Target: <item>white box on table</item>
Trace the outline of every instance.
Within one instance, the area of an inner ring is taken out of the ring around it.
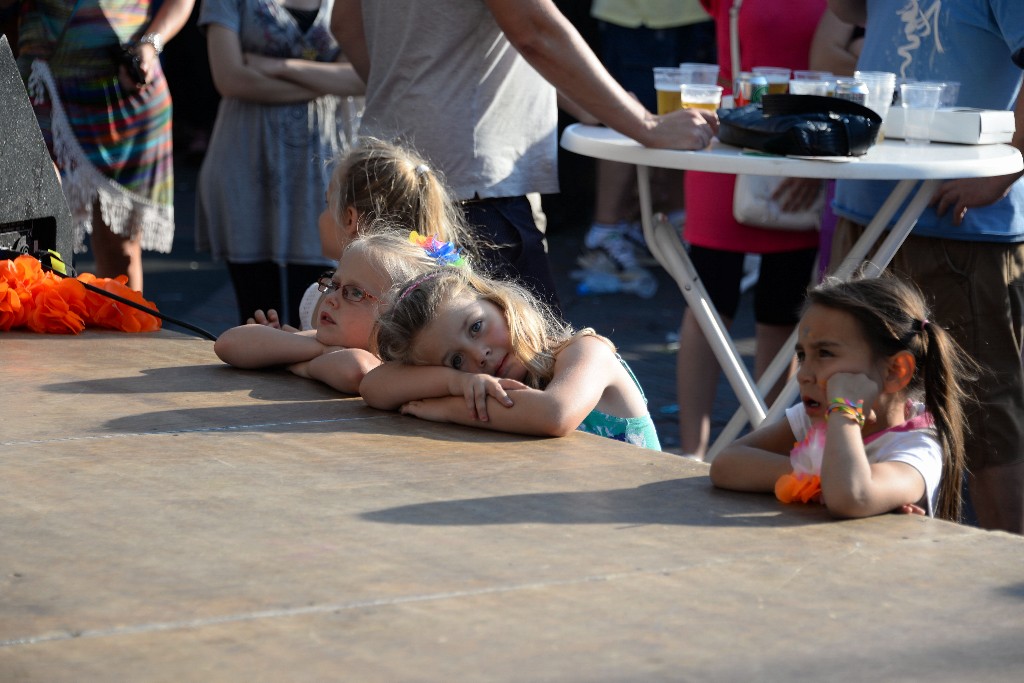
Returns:
[[[1015,120],[1013,111],[989,110],[959,107],[950,107],[937,109],[931,126],[930,139],[935,142],[943,142],[968,144],[1010,143],[1015,130]],[[903,138],[904,110],[900,105],[892,105],[883,124],[882,131],[885,138]]]

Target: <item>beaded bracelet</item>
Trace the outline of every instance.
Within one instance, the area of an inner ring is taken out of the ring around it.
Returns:
[[[865,417],[863,409],[863,400],[851,401],[840,397],[836,397],[831,400],[826,412],[826,420],[833,412],[840,412],[854,418],[860,427],[863,427],[865,423]]]

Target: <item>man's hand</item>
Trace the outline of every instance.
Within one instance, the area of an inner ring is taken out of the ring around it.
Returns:
[[[1006,196],[1014,182],[1021,177],[1020,173],[1007,175],[981,178],[958,179],[944,182],[938,189],[930,202],[940,217],[950,211],[954,226],[961,226],[968,209],[990,205]]]
[[[650,117],[646,133],[638,141],[648,147],[657,148],[691,150],[703,149],[710,145],[712,138],[717,134],[719,123],[717,113],[696,109],[684,109],[663,115]]]

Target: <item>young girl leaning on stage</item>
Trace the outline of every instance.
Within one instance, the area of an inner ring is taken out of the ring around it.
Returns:
[[[382,313],[375,328],[376,349],[384,363],[366,374],[359,391],[369,405],[435,421],[456,423],[521,434],[561,436],[578,429],[660,451],[659,441],[640,386],[626,364],[618,356],[611,341],[588,328],[575,332],[520,285],[481,277],[465,267],[436,270],[395,288],[391,304]]]
[[[433,236],[442,242],[450,242],[469,255],[477,254],[477,246],[466,225],[464,215],[439,175],[412,149],[379,139],[366,137],[359,140],[359,144],[339,160],[333,172],[326,194],[326,205],[318,220],[322,252],[329,258],[339,259],[348,244],[361,235],[378,230],[393,228],[405,233],[411,230],[425,237]],[[324,299],[315,282],[306,291],[300,306],[301,330],[312,329],[317,319],[317,309]],[[276,310],[258,311],[247,321],[295,331],[281,322]]]
[[[893,276],[844,282],[830,280],[811,290],[798,327],[797,357],[801,402],[786,411],[787,419],[761,427],[728,446],[712,461],[710,475],[714,486],[741,491],[774,491],[782,502],[821,502],[837,517],[864,517],[894,511],[931,515],[958,522],[961,510],[961,482],[964,471],[963,408],[966,398],[963,385],[967,372],[975,369],[948,333],[930,320],[923,297],[915,288]]]
[[[298,331],[257,323],[243,325],[227,330],[215,342],[215,351],[222,360],[236,367],[248,369],[284,367],[298,376],[321,381],[342,392],[356,394],[365,372],[381,363],[370,350],[371,331],[381,303],[394,283],[434,270],[455,247],[409,233],[404,240],[396,230],[363,235],[348,244],[334,273],[325,275],[319,283],[323,296],[314,330]]]

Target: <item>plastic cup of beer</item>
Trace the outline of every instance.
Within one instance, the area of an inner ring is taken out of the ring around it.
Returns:
[[[907,144],[914,145],[925,145],[930,143],[930,130],[935,112],[939,105],[943,91],[943,84],[931,82],[914,82],[901,84],[901,103],[904,114],[904,139]]]
[[[680,86],[681,103],[683,108],[691,108],[702,109],[714,112],[720,107],[723,90],[722,86],[703,84],[684,84]]]
[[[789,81],[789,93],[795,95],[811,95],[828,96],[831,82],[827,80],[794,79]]]
[[[655,67],[653,71],[655,88],[657,97],[657,112],[660,116],[683,108],[680,98],[680,87],[683,83],[681,70],[676,67]]]
[[[681,83],[714,85],[718,84],[719,66],[716,64],[698,63],[681,63],[679,67],[682,79]]]
[[[787,68],[764,66],[762,67],[753,67],[753,73],[764,76],[768,84],[768,94],[787,94],[789,87],[791,70]]]

